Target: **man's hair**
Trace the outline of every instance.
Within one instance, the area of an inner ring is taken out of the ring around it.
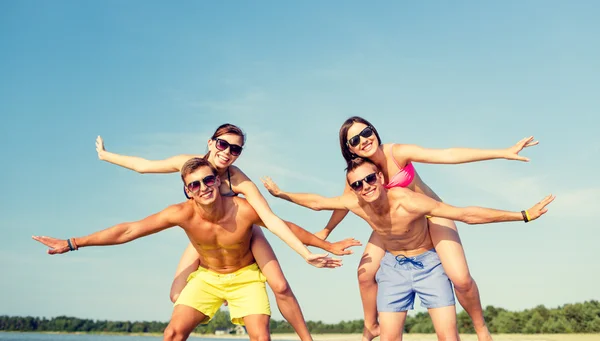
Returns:
[[[185,162],[185,163],[181,169],[181,177],[184,182],[185,182],[185,177],[198,169],[202,167],[209,167],[215,177],[217,175],[217,171],[212,165],[209,161],[204,158],[192,158]]]
[[[360,157],[356,157],[352,159],[347,163],[346,174],[347,175],[352,171],[364,164],[370,164],[374,166],[378,171],[379,169],[371,160],[364,158]]]

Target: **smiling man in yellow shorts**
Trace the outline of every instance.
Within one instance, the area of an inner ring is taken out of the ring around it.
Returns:
[[[264,225],[251,205],[244,199],[237,197],[222,197],[219,192],[220,180],[215,169],[205,159],[193,158],[184,164],[181,173],[187,193],[191,199],[179,204],[173,205],[158,213],[136,222],[119,224],[85,237],[64,240],[48,237],[32,237],[50,248],[48,254],[57,254],[76,250],[80,247],[122,244],[174,226],[180,226],[186,233],[199,254],[202,267],[189,276],[189,281],[176,302],[170,322],[164,333],[164,340],[185,340],[198,324],[208,322],[226,299],[231,311],[232,323],[245,324],[250,340],[270,340],[269,330],[270,310],[265,284],[265,278],[260,271],[250,250],[251,233],[253,224]],[[271,228],[273,232],[304,257],[307,262],[318,267],[338,267],[342,262],[323,255],[313,255],[289,229]]]

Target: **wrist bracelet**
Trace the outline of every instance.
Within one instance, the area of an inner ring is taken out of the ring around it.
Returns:
[[[67,239],[68,246],[70,251],[74,251],[75,250],[72,245],[70,239]]]
[[[521,211],[521,213],[523,217],[523,219],[525,223],[529,222],[529,218],[528,214],[526,210],[522,210],[524,211]]]

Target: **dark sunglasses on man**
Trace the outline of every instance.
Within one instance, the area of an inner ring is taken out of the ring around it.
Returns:
[[[197,180],[190,183],[186,185],[187,188],[191,193],[196,194],[200,191],[201,187],[201,181],[207,187],[211,187],[215,185],[216,181],[216,176],[214,175],[208,175],[201,180]],[[186,195],[187,197],[187,192]]]
[[[364,178],[360,180],[358,180],[350,184],[350,186],[354,191],[358,192],[362,190],[363,188],[363,182],[365,182],[370,185],[374,185],[376,183],[377,179],[377,173],[373,173],[368,175]]]

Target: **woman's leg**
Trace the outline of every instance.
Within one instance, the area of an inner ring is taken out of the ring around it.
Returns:
[[[379,267],[381,260],[385,253],[382,242],[377,234],[373,232],[362,256],[358,269],[358,277],[360,293],[363,306],[364,318],[363,341],[369,341],[380,334],[380,330],[377,317],[377,284],[375,280],[375,276]]]
[[[294,329],[302,341],[313,341],[308,329],[298,302],[293,293],[284,275],[276,257],[270,245],[262,232],[261,227],[253,225],[253,234],[251,244],[251,250],[258,265],[265,277],[275,296],[279,310],[283,316]]]
[[[174,304],[181,292],[187,283],[187,279],[191,273],[197,270],[200,264],[199,256],[196,250],[190,242],[185,250],[181,258],[176,271],[175,277],[172,283],[170,294],[170,299]]]
[[[436,250],[445,271],[448,277],[453,283],[457,299],[471,318],[479,341],[492,340],[491,336],[485,322],[477,284],[471,276],[456,225],[453,221],[444,218],[432,217],[429,220],[429,225],[430,235]]]

